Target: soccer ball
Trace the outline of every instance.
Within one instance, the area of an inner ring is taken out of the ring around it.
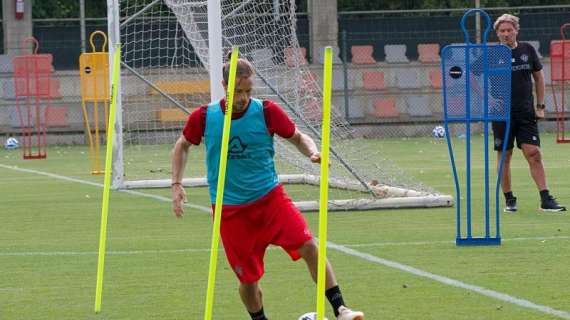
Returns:
[[[300,320],[316,320],[317,318],[317,313],[315,312],[310,312],[302,315],[297,319]],[[325,320],[327,320],[326,316],[324,319]]]
[[[18,148],[19,147],[19,143],[17,139],[13,137],[11,137],[7,139],[4,145],[4,148],[8,150],[13,150]]]
[[[446,135],[446,133],[444,127],[440,126],[436,126],[432,131],[432,136],[437,139],[441,139],[445,137]]]

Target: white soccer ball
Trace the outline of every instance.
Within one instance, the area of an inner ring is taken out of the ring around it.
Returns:
[[[4,145],[4,148],[8,150],[13,150],[18,148],[19,147],[19,143],[17,139],[13,137],[11,137],[7,139]]]
[[[315,312],[310,312],[302,315],[297,319],[300,320],[316,320],[317,318],[317,313]],[[327,320],[326,316],[324,319],[325,320]]]
[[[437,139],[441,139],[445,137],[446,135],[446,133],[444,127],[440,126],[436,126],[432,131],[432,136]]]

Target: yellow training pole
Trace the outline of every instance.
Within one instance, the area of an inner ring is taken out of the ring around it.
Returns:
[[[216,200],[214,215],[214,223],[212,231],[212,238],[207,291],[206,306],[204,316],[204,320],[211,320],[212,316],[214,296],[215,280],[217,268],[217,260],[219,243],[221,218],[225,180],[230,129],[231,123],[233,100],[236,76],[237,62],[239,51],[238,47],[233,47],[231,57],[228,90],[226,96],[226,109],[224,117],[224,121],[221,146],[219,171],[218,178]]]
[[[118,92],[118,85],[120,70],[120,64],[121,50],[120,45],[116,45],[113,60],[113,74],[112,87],[111,106],[109,118],[109,123],[107,133],[106,159],[105,163],[104,186],[102,204],[102,209],[100,231],[98,262],[96,290],[95,305],[95,312],[97,313],[101,312],[102,293],[104,266],[106,243],[106,233],[110,191],[112,158],[115,120],[116,104],[116,99]]]
[[[327,231],[328,199],[328,181],[329,159],[330,131],[330,117],[331,95],[332,69],[332,47],[325,47],[324,64],[323,102],[322,114],[323,112],[322,128],[321,151],[321,166],[320,189],[319,229],[319,246],[317,288],[317,320],[323,320],[325,312],[325,295],[326,273],[326,253]]]

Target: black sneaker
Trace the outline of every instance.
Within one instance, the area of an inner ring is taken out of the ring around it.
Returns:
[[[515,197],[507,199],[506,200],[506,205],[504,209],[504,212],[508,213],[512,213],[517,211],[517,202],[516,204],[517,198]]]
[[[550,196],[547,196],[549,197],[542,201],[541,202],[540,210],[544,211],[553,212],[557,212],[566,211],[566,207],[562,206],[558,204],[554,197]]]

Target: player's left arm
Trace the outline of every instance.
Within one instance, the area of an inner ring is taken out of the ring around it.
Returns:
[[[536,96],[536,105],[543,105],[545,100],[545,87],[544,74],[542,69],[537,71],[533,71],[532,74],[534,80]],[[535,105],[535,109],[536,117],[539,119],[543,119],[545,115],[545,110],[543,109],[538,109]]]
[[[321,159],[319,151],[313,139],[308,135],[298,130],[295,125],[285,112],[275,103],[269,100],[264,100],[264,115],[269,132],[271,135],[276,134],[292,143],[300,152],[309,158],[314,163],[320,163],[320,159]]]
[[[311,162],[316,163],[320,163],[321,159],[320,153],[314,141],[311,137],[295,128],[294,135],[287,139],[303,154],[310,158]]]

